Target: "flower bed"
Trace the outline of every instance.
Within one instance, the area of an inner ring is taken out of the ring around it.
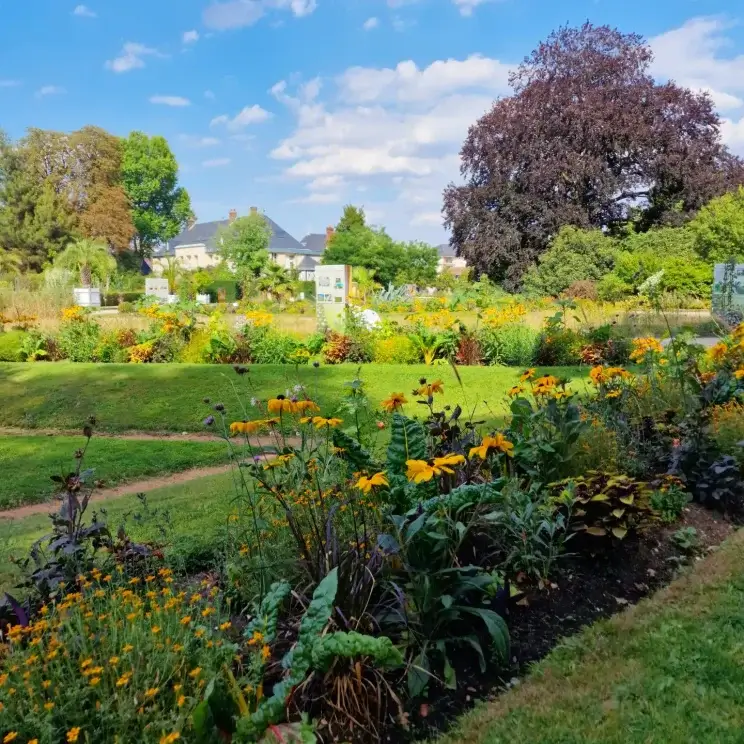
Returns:
[[[26,564],[26,600],[5,606],[10,623],[1,667],[2,736],[47,743],[85,736],[90,742],[134,735],[141,741],[373,741],[408,738],[440,727],[474,695],[543,655],[564,633],[635,600],[667,581],[686,560],[720,540],[744,511],[744,484],[730,441],[719,431],[722,417],[733,417],[744,390],[744,326],[709,354],[677,340],[664,350],[654,339],[636,339],[628,351],[640,369],[635,374],[618,365],[595,365],[590,375],[597,394],[579,400],[561,379],[528,369],[509,394],[511,415],[500,430],[486,430],[458,407],[438,406],[442,380],[422,377],[411,391],[394,390],[378,409],[369,404],[362,380],[351,380],[340,406],[324,411],[303,386],[267,400],[252,400],[250,374],[238,364],[236,410],[257,412],[236,422],[224,403],[205,402],[205,426],[220,433],[236,463],[234,500],[218,562],[199,576],[171,572],[166,544],[140,545],[87,517],[89,477],[81,467],[63,481],[62,509]],[[15,697],[29,683],[39,707],[19,706]],[[43,682],[66,687],[64,694],[50,700]],[[402,415],[409,399],[419,404],[419,418]],[[274,439],[274,454],[265,453],[265,436]]]

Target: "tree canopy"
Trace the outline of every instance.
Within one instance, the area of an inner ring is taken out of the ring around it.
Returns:
[[[744,188],[740,187],[735,191],[722,195],[703,207],[689,225],[694,239],[695,249],[703,259],[712,262],[725,262],[734,257],[740,260],[744,257]]]
[[[363,209],[351,205],[347,205],[330,241],[323,254],[322,264],[344,264],[367,269],[374,273],[375,280],[385,285],[392,283],[414,283],[422,286],[433,283],[436,278],[436,270],[438,259],[438,251],[425,243],[415,242],[407,243],[394,241],[383,228],[367,226]]]
[[[132,132],[125,141],[122,168],[123,186],[132,206],[132,217],[135,229],[135,248],[141,255],[149,256],[157,243],[166,241],[176,236],[194,216],[188,192],[178,185],[178,164],[165,138],[158,136],[149,137],[141,132]]]
[[[509,78],[514,94],[496,102],[490,111],[471,127],[461,152],[463,185],[450,184],[444,192],[444,214],[454,248],[475,269],[515,289],[527,268],[534,263],[563,225],[612,230],[632,219],[640,231],[659,224],[680,224],[710,199],[744,181],[744,164],[725,149],[720,138],[720,122],[710,97],[670,83],[657,84],[650,73],[652,50],[640,36],[588,23],[579,28],[560,28],[536,48]]]
[[[224,259],[230,262],[244,281],[259,277],[269,261],[269,247],[272,234],[272,229],[264,216],[256,212],[244,217],[237,218],[230,224],[219,232],[217,239],[220,244],[220,253]]]

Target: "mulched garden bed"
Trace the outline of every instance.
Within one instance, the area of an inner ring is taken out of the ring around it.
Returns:
[[[609,617],[670,583],[690,560],[671,538],[680,528],[693,527],[697,530],[697,560],[716,548],[736,528],[721,515],[692,503],[686,510],[682,520],[669,527],[657,528],[625,542],[606,555],[567,557],[560,561],[551,587],[511,607],[508,619],[511,637],[512,675],[481,675],[473,658],[466,653],[453,661],[457,671],[458,687],[455,691],[432,690],[430,699],[411,714],[409,731],[390,728],[384,739],[393,742],[433,737],[445,731],[454,719],[478,700],[492,699],[529,670],[530,665],[546,656],[560,641],[599,619]]]

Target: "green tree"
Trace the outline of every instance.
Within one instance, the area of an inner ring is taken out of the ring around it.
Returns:
[[[433,286],[436,282],[439,257],[437,249],[423,242],[413,241],[402,245],[405,256],[405,264],[396,277],[396,282],[414,284],[420,287]]]
[[[125,142],[122,163],[122,183],[132,208],[132,219],[135,230],[134,245],[137,252],[144,256],[151,255],[153,247],[176,236],[194,216],[188,192],[178,185],[178,164],[165,138],[158,136],[149,137],[141,132],[132,132]]]
[[[15,275],[21,272],[22,260],[16,253],[0,248],[0,275]]]
[[[294,283],[292,275],[284,268],[272,262],[265,265],[259,278],[257,284],[259,291],[266,293],[272,299],[280,300],[291,293]]]
[[[366,226],[366,217],[363,208],[349,204],[344,207],[342,216],[334,231],[342,233],[350,231],[354,229],[363,228]]]
[[[533,294],[557,296],[576,281],[589,280],[597,281],[613,269],[618,249],[617,242],[599,230],[585,230],[571,226],[564,226],[558,233],[547,250],[539,258],[538,264],[531,267],[524,277],[523,290]]]
[[[169,294],[175,294],[180,280],[184,274],[184,270],[177,258],[170,256],[172,257],[166,257],[161,276],[168,281]]]
[[[688,226],[694,238],[695,249],[703,260],[713,263],[727,262],[731,256],[740,259],[744,256],[744,187],[740,186],[736,191],[730,192],[714,199],[701,209]]]
[[[116,261],[111,255],[107,246],[102,242],[89,239],[81,239],[69,244],[56,258],[54,263],[57,267],[74,271],[79,273],[81,281],[83,287],[90,287],[94,276],[104,282],[116,269]]]
[[[253,213],[245,217],[238,218],[219,232],[217,239],[220,245],[220,254],[224,259],[232,264],[242,283],[250,282],[258,278],[269,262],[269,247],[272,235],[272,229],[264,216],[258,213]]]
[[[352,268],[352,277],[353,281],[356,286],[356,292],[358,296],[362,301],[366,301],[367,297],[380,285],[375,279],[375,272],[362,266]]]

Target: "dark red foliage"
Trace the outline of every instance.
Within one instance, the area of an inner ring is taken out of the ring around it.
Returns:
[[[535,50],[509,78],[515,95],[500,100],[471,128],[461,151],[464,186],[448,185],[444,195],[444,213],[456,253],[466,258],[478,273],[485,273],[513,288],[518,285],[523,271],[535,260],[561,225],[612,228],[632,217],[643,230],[655,224],[676,224],[715,196],[744,181],[744,164],[725,149],[720,140],[720,121],[707,94],[696,93],[672,83],[657,84],[648,72],[653,53],[641,36],[587,23],[580,28],[560,28]]]

